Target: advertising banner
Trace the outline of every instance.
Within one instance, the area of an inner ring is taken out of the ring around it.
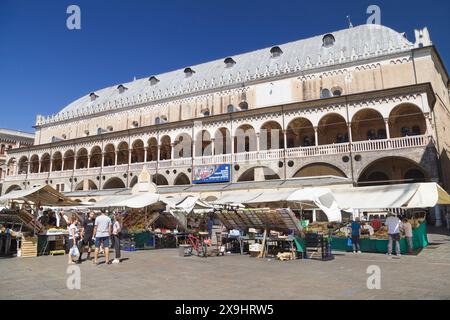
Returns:
[[[200,166],[194,168],[194,178],[193,183],[196,184],[219,183],[231,182],[231,164],[223,164],[221,165]]]

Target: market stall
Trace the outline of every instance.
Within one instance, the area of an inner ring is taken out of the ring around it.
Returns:
[[[0,221],[5,219],[14,217],[22,223],[12,228],[10,234],[17,233],[16,239],[17,243],[17,255],[24,257],[31,257],[43,254],[47,254],[53,251],[65,251],[66,238],[68,234],[66,229],[57,227],[56,223],[52,224],[47,218],[47,214],[50,210],[44,211],[46,220],[39,216],[38,212],[44,207],[66,207],[79,205],[78,203],[65,196],[51,187],[52,186],[45,185],[26,190],[21,190],[12,192],[0,197],[0,203],[6,203],[9,209],[3,210],[0,216]]]

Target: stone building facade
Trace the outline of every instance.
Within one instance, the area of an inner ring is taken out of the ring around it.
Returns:
[[[245,184],[256,182],[270,189],[273,181],[288,181],[294,187],[309,185],[319,177],[332,179],[357,186],[425,181],[437,181],[450,191],[450,136],[446,127],[450,122],[449,77],[438,52],[432,43],[427,29],[415,30],[415,41],[410,41],[402,34],[381,25],[364,25],[190,67],[92,92],[71,104],[53,116],[37,116],[35,146],[16,149],[8,155],[9,174],[6,178],[4,192],[48,183],[61,191],[95,196],[96,191],[130,189],[137,183],[137,177],[144,167],[152,174],[153,181],[166,193],[183,194],[189,186],[198,185],[197,171],[207,171],[225,165],[229,176],[219,184],[208,184],[189,191],[199,193],[206,199],[211,193],[218,197],[224,184]]]

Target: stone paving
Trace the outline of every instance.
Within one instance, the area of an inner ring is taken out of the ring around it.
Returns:
[[[267,259],[259,259],[236,255],[222,257],[206,258],[191,257],[183,258],[178,256],[178,250],[173,249],[124,253],[125,260],[119,265],[94,265],[90,262],[86,262],[81,265],[81,290],[69,290],[66,285],[67,277],[66,256],[0,259],[0,299],[193,299],[207,300],[212,299],[228,300],[239,299],[265,299],[269,300],[294,299],[450,299],[450,236],[444,232],[429,234],[431,246],[416,256],[403,256],[399,259],[377,254],[363,254],[359,255],[336,253],[334,260],[326,262],[311,260],[302,260],[283,262]],[[368,279],[367,268],[372,265],[380,266],[381,272],[381,290],[368,290],[366,283]]]

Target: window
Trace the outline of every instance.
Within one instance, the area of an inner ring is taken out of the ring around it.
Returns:
[[[227,109],[227,113],[233,113],[235,111],[235,107],[234,106],[230,104],[231,105],[228,105]]]
[[[343,92],[342,88],[338,87],[333,87],[335,88],[331,88],[333,89],[331,90],[334,97],[336,97],[341,96]]]
[[[335,42],[335,39],[333,35],[332,34],[328,34],[323,37],[323,47],[328,48],[333,46]]]
[[[152,86],[155,85],[161,81],[154,76],[153,76],[149,78],[150,83]]]
[[[229,57],[225,59],[224,62],[226,66],[226,68],[230,68],[234,66],[237,63],[230,57]]]
[[[186,77],[191,77],[195,72],[194,70],[189,67],[187,68],[185,68],[184,71]]]
[[[138,128],[139,126],[139,122],[137,121],[133,121],[132,124],[133,129],[134,128]]]
[[[205,109],[201,111],[201,114],[205,117],[210,116],[210,112],[209,109]]]
[[[126,86],[120,85],[116,88],[118,89],[120,94],[121,94],[127,90],[129,89],[125,87]]]
[[[280,47],[276,46],[272,48],[271,47],[270,53],[272,58],[276,58],[282,55],[283,53],[283,52]]]
[[[167,117],[165,116],[159,116],[161,117],[157,117],[155,120],[155,124],[157,125],[162,124],[167,122]]]
[[[242,111],[247,111],[248,109],[248,103],[244,101],[239,104],[239,109]]]
[[[332,97],[331,93],[329,89],[322,89],[321,92],[320,97],[323,98],[328,98]]]
[[[63,134],[62,137],[62,139],[66,140],[67,139],[67,135],[65,134]]]
[[[84,132],[85,136],[89,136],[90,134],[89,130],[85,130]]]
[[[401,128],[401,135],[402,137],[406,137],[410,135],[410,129],[408,127],[405,127]]]
[[[89,96],[90,96],[91,102],[96,100],[98,97],[93,91]]]
[[[114,131],[113,126],[108,126],[107,129],[107,131],[111,132]]]

